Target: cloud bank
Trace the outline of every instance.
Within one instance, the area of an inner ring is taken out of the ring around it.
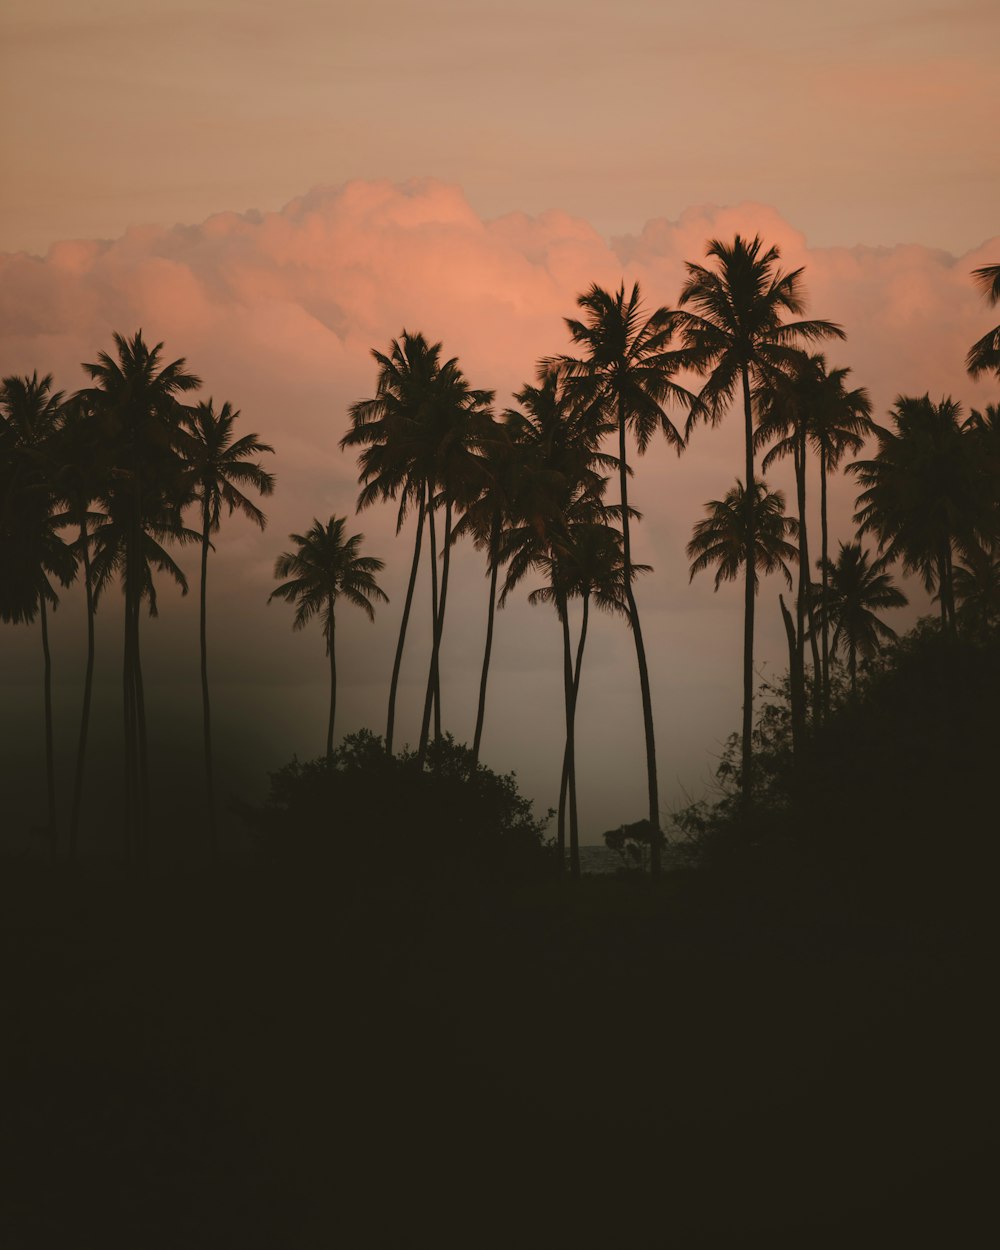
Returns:
[[[405,328],[442,341],[476,386],[496,389],[499,408],[533,374],[538,357],[567,349],[563,317],[573,314],[575,297],[593,283],[640,282],[649,306],[675,303],[686,260],[701,261],[708,238],[757,233],[780,247],[786,267],[804,266],[809,314],[841,322],[848,341],[828,347],[828,359],[853,367],[852,383],[869,387],[877,415],[884,415],[896,394],[953,394],[968,406],[996,399],[988,381],[971,383],[962,360],[969,344],[985,332],[990,312],[978,298],[969,271],[1000,258],[1000,236],[962,257],[919,246],[815,248],[776,209],[751,202],[732,207],[691,207],[677,221],[651,220],[636,234],[604,240],[586,221],[555,211],[482,220],[457,187],[423,179],[314,189],[276,213],[220,213],[195,226],[138,226],[117,240],[56,243],[44,257],[0,255],[0,372],[51,372],[68,392],[85,383],[79,364],[110,348],[113,330],[164,342],[166,358],[186,357],[206,393],[243,410],[243,426],[276,446],[277,489],[264,535],[235,522],[224,530],[213,558],[214,603],[210,605],[220,721],[241,738],[231,754],[274,766],[295,751],[317,755],[321,747],[325,690],[321,638],[291,634],[288,612],[265,605],[274,559],[290,532],[334,511],[353,517],[357,477],[354,461],[336,447],[347,426],[347,406],[375,391],[372,348],[384,349]],[[658,746],[668,803],[700,789],[724,735],[739,722],[740,592],[713,594],[709,576],[688,585],[684,546],[706,500],[721,496],[741,467],[740,427],[737,419],[696,431],[681,459],[658,445],[636,467],[635,502],[644,514],[635,556],[654,565],[638,596],[651,651]],[[500,618],[485,749],[487,760],[499,768],[517,767],[526,790],[545,806],[554,801],[560,731],[559,629],[544,611],[519,602]],[[616,621],[597,629],[584,676],[580,750],[584,830],[591,836],[643,810],[642,732],[631,640]],[[394,519],[386,509],[359,516],[355,528],[366,535],[366,548],[387,560],[384,583],[393,601],[374,625],[345,619],[340,726],[380,728],[409,554],[408,534],[394,537]],[[486,596],[482,563],[470,550],[456,558],[455,599],[445,628],[445,717],[460,739],[471,735]],[[197,727],[197,699],[192,714],[179,710],[188,681],[195,690],[195,598],[164,597],[161,620],[146,631],[154,691],[164,719]],[[404,672],[404,736],[415,736],[427,631],[415,633]],[[779,668],[784,651],[776,595],[765,583],[760,608],[760,658]],[[61,616],[67,725],[80,678],[73,641],[77,609],[69,596]],[[849,537],[851,482],[836,482],[832,490],[833,534]],[[109,602],[103,643],[109,692],[116,678],[115,606]],[[19,672],[34,662],[35,637],[20,630],[6,662]],[[26,680],[21,711],[11,713],[2,729],[5,741],[14,735],[11,715],[35,716]]]

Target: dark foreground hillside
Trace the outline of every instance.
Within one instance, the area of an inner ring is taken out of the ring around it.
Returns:
[[[655,887],[645,880],[553,881],[472,895],[444,885],[368,887],[364,893],[304,874],[228,873],[222,880],[59,878],[5,863],[0,879],[4,942],[2,1245],[71,1247],[556,1246],[907,1244],[915,1234],[939,1230],[939,1244],[961,1244],[987,1193],[988,1074],[995,1064],[986,1021],[993,980],[977,934],[872,917],[725,872],[673,875]]]

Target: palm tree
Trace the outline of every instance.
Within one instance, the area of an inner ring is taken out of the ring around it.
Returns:
[[[590,603],[592,599],[599,608],[628,617],[628,602],[624,590],[625,571],[622,533],[601,519],[570,521],[551,556],[539,562],[548,574],[548,584],[529,595],[529,603],[550,602],[555,605],[564,629],[565,646],[569,648],[568,602],[578,596],[582,602],[582,617],[567,707],[567,733],[564,754],[560,803],[565,806],[564,790],[568,789],[570,821],[570,868],[572,877],[580,877],[579,830],[575,766],[575,727],[583,659],[588,633]],[[632,577],[650,571],[650,566],[632,564]],[[594,516],[599,517],[604,509],[597,507]]]
[[[627,431],[633,432],[639,454],[643,454],[658,429],[679,454],[685,442],[668,415],[664,405],[669,399],[688,406],[694,401],[690,393],[673,381],[673,375],[683,362],[681,354],[670,350],[671,313],[662,307],[645,317],[638,282],[626,296],[624,281],[613,294],[595,284],[577,300],[586,320],[565,319],[573,342],[587,350],[584,360],[562,359],[573,375],[591,386],[617,425],[624,570],[623,583],[639,673],[646,752],[649,817],[652,832],[651,875],[660,875],[660,820],[654,726],[647,660],[633,585],[628,496]]]
[[[846,367],[828,369],[824,356],[812,356],[814,390],[809,435],[812,447],[819,455],[821,496],[820,500],[821,532],[820,564],[822,584],[825,592],[829,560],[828,483],[830,472],[838,468],[846,453],[856,454],[863,449],[865,438],[874,433],[870,398],[865,388],[847,389],[845,382],[851,370]],[[822,688],[824,709],[828,708],[830,693],[829,662],[829,629],[823,625],[820,630],[822,645]]]
[[[673,315],[691,364],[709,375],[692,410],[691,421],[704,417],[715,423],[734,400],[738,391],[742,391],[745,443],[745,505],[749,511],[744,524],[745,554],[742,774],[746,794],[750,794],[752,766],[754,593],[753,519],[749,512],[756,497],[754,463],[752,391],[768,384],[777,373],[794,361],[799,344],[831,337],[845,338],[843,330],[833,322],[817,320],[782,321],[786,313],[798,317],[804,310],[801,268],[785,273],[778,268],[779,248],[765,248],[759,236],[749,242],[737,233],[731,245],[713,238],[707,245],[707,256],[718,263],[714,269],[687,261],[688,278],[679,297],[681,308]]]
[[[620,510],[602,504],[607,480],[600,470],[618,468],[617,460],[597,450],[601,437],[609,430],[600,403],[565,388],[566,369],[549,364],[542,367],[538,386],[526,385],[514,396],[521,408],[506,411],[504,415],[523,456],[522,478],[511,516],[501,538],[501,559],[508,567],[499,603],[502,608],[511,592],[530,571],[553,571],[558,565],[558,553],[573,525],[619,514]],[[569,735],[573,693],[573,663],[566,601],[561,577],[549,582],[562,628],[564,693],[567,731]],[[567,787],[565,768],[561,782],[557,821],[557,841],[560,871],[565,862]]]
[[[265,514],[242,492],[249,487],[265,497],[273,494],[274,478],[258,463],[248,463],[251,457],[273,452],[273,448],[261,442],[255,433],[235,438],[235,426],[240,414],[227,401],[217,414],[211,398],[188,410],[184,424],[189,436],[183,449],[194,499],[200,511],[201,533],[201,565],[199,626],[206,793],[212,856],[218,858],[218,835],[214,788],[210,704],[207,659],[207,573],[211,534],[220,530],[223,503],[231,516],[236,510],[263,530],[266,524]]]
[[[820,691],[820,663],[815,631],[812,627],[812,599],[809,576],[808,533],[806,503],[808,438],[814,387],[811,359],[802,353],[787,372],[777,373],[768,386],[757,392],[758,423],[754,438],[755,449],[775,440],[762,461],[762,471],[766,472],[773,463],[787,456],[792,455],[796,485],[798,532],[799,566],[795,621],[790,636],[790,671],[793,753],[798,758],[806,720],[805,697],[804,647],[807,631],[810,636],[813,656],[815,693]]]
[[[1000,379],[1000,324],[988,332],[969,349],[966,360],[966,366],[969,373],[974,378],[985,372],[994,372]],[[1000,264],[982,266],[973,271],[973,277],[983,293],[989,305],[994,306],[1000,301]]]
[[[275,565],[275,577],[290,579],[274,589],[268,600],[279,598],[297,606],[292,629],[300,630],[317,614],[321,619],[330,665],[330,707],[326,746],[326,761],[332,761],[337,685],[335,646],[335,604],[341,596],[363,610],[371,621],[375,620],[373,600],[388,602],[388,598],[377,584],[374,575],[385,567],[381,559],[359,555],[363,534],[357,534],[345,539],[346,518],[331,517],[326,527],[316,518],[306,535],[290,534],[298,550],[280,554]]]
[[[43,685],[46,769],[47,815],[46,833],[51,857],[55,857],[58,838],[55,796],[55,771],[52,705],[52,667],[48,628],[47,604],[55,611],[59,600],[50,578],[54,577],[64,586],[70,586],[78,569],[73,551],[58,537],[59,520],[52,512],[51,446],[61,411],[62,392],[52,392],[52,375],[39,378],[36,370],[31,377],[8,376],[0,382],[0,594],[0,621],[31,624],[39,617],[44,667]]]
[[[457,428],[466,431],[473,413],[487,410],[492,393],[471,391],[454,358],[441,364],[441,343],[429,345],[423,335],[404,332],[399,340],[393,340],[388,354],[371,351],[380,368],[375,397],[351,405],[352,427],[340,442],[341,448],[363,447],[359,461],[362,489],[357,504],[359,512],[379,500],[399,499],[397,534],[403,526],[409,509],[417,507],[414,548],[390,685],[386,737],[386,752],[392,753],[398,683],[407,628],[417,576],[425,521],[429,527],[431,546],[432,618],[434,645],[429,683],[436,691],[437,665],[442,621],[438,603],[436,535],[432,511],[443,501],[438,492],[442,454],[448,462]]]
[[[710,500],[705,505],[706,516],[694,526],[692,538],[685,549],[690,560],[690,581],[699,572],[715,565],[714,588],[717,592],[723,582],[736,580],[745,564],[747,520],[749,514],[753,540],[750,582],[755,595],[759,588],[760,575],[781,572],[790,589],[793,584],[788,562],[799,559],[798,548],[787,539],[798,534],[798,521],[785,515],[785,498],[782,491],[769,489],[762,480],[754,483],[755,501],[748,508],[744,484],[738,479],[722,500]]]
[[[95,414],[76,399],[63,404],[54,449],[54,492],[65,507],[64,519],[77,527],[79,532],[74,547],[82,565],[87,627],[87,646],[84,685],[69,832],[69,856],[74,862],[77,856],[95,663],[95,622],[96,608],[91,560],[92,542],[91,525],[107,521],[105,514],[92,511],[92,503],[100,494],[105,467],[97,433]]]
[[[1000,556],[995,547],[992,551],[974,547],[963,553],[962,562],[956,565],[953,571],[953,586],[957,607],[957,621],[972,632],[980,632],[995,627],[1000,621]]]
[[[115,332],[116,357],[101,351],[96,362],[82,365],[95,385],[78,393],[77,400],[93,413],[101,443],[107,448],[108,468],[100,499],[109,520],[100,527],[100,572],[95,558],[95,586],[103,587],[113,572],[121,576],[125,599],[123,686],[125,753],[126,826],[132,848],[137,845],[144,861],[148,854],[149,795],[147,737],[139,638],[140,605],[145,598],[153,615],[157,607],[151,569],[167,570],[185,590],[184,576],[161,544],[173,536],[188,539],[179,520],[185,498],[183,409],[178,397],[200,387],[200,379],[188,372],[183,358],[161,365],[162,342],[150,348],[138,330],[131,340]]]
[[[891,577],[886,573],[884,560],[871,561],[859,541],[851,544],[841,543],[837,563],[829,562],[824,583],[825,589],[819,592],[817,608],[821,622],[832,630],[831,653],[834,657],[842,644],[846,652],[852,695],[857,693],[857,656],[868,658],[875,654],[883,642],[895,640],[897,634],[876,615],[876,611],[906,605],[908,599],[891,583]]]
[[[479,438],[474,458],[477,483],[473,488],[473,496],[453,530],[453,540],[470,533],[477,549],[485,551],[490,582],[489,589],[486,635],[472,750],[472,767],[478,762],[484,725],[487,687],[493,640],[499,570],[503,561],[501,542],[505,524],[512,522],[525,475],[525,461],[522,448],[516,440],[515,427],[511,422],[490,420]]]
[[[891,414],[895,429],[872,425],[879,445],[875,457],[848,465],[864,489],[856,501],[859,535],[874,534],[885,563],[900,558],[906,571],[919,571],[928,590],[937,589],[943,627],[953,631],[955,624],[953,580],[954,553],[989,541],[995,534],[996,513],[982,493],[982,480],[974,461],[975,440],[959,426],[960,406],[949,398],[934,405],[927,394],[921,398],[898,396]]]

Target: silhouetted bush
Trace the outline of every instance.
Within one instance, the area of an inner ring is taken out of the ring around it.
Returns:
[[[382,738],[365,730],[347,737],[329,760],[293,761],[271,775],[271,793],[263,809],[244,809],[244,814],[262,835],[265,854],[288,864],[322,864],[330,873],[351,879],[451,877],[507,880],[548,873],[556,864],[550,847],[543,841],[544,819],[533,818],[531,801],[519,795],[514,774],[498,775],[483,765],[473,765],[471,751],[448,735],[430,746],[423,768],[412,750],[388,756]]]
[[[856,699],[845,694],[824,725],[814,729],[798,761],[793,761],[786,701],[781,691],[760,710],[755,763],[760,769],[749,811],[742,804],[738,787],[738,741],[732,740],[720,766],[718,799],[693,804],[675,817],[699,863],[713,865],[804,869],[894,909],[897,905],[960,910],[994,877],[997,817],[997,761],[1000,757],[1000,644],[997,635],[953,638],[927,620],[869,666]]]

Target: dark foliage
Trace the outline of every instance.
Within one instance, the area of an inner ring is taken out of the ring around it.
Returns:
[[[375,879],[420,878],[503,881],[545,874],[556,867],[553,855],[542,839],[546,819],[533,818],[531,801],[519,795],[514,774],[499,775],[472,760],[472,752],[448,735],[430,745],[423,767],[415,750],[387,756],[383,739],[366,730],[348,736],[329,760],[293,761],[271,775],[270,797],[263,809],[244,809],[244,815],[262,835],[265,854],[293,869],[320,864],[330,879],[348,883]]]
[[[930,922],[975,919],[975,898],[993,875],[996,811],[995,767],[1000,749],[1000,635],[952,638],[931,621],[924,621],[894,647],[868,663],[856,698],[843,692],[825,727],[816,730],[798,767],[793,766],[786,690],[777,690],[758,718],[755,747],[760,767],[755,808],[747,820],[739,811],[735,737],[723,758],[718,774],[722,795],[716,803],[697,803],[679,814],[676,822],[690,837],[697,859],[712,866],[790,872],[884,916],[910,915]]]

